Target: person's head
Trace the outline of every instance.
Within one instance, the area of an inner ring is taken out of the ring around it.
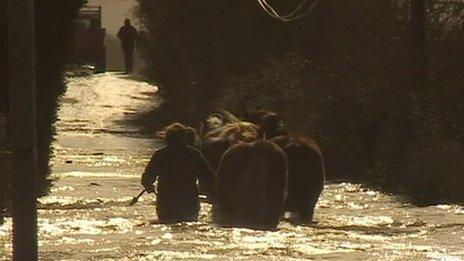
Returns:
[[[130,19],[126,18],[124,21],[125,26],[126,25],[130,25],[131,23],[130,24]]]
[[[185,146],[186,144],[187,138],[186,140],[187,133],[187,129],[183,124],[179,123],[173,123],[165,128],[165,138],[167,146]]]

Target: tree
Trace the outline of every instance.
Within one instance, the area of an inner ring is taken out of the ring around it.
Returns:
[[[425,49],[426,43],[426,8],[424,0],[411,0],[410,14],[411,22],[411,70],[412,86],[415,91],[418,91],[426,85],[427,79],[427,61]]]

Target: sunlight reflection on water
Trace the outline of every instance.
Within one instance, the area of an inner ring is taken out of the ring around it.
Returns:
[[[54,185],[49,196],[39,199],[39,229],[42,260],[151,260],[155,259],[172,260],[186,259],[191,260],[205,259],[290,260],[324,259],[343,260],[402,260],[407,259],[458,260],[464,256],[464,239],[463,206],[443,205],[421,208],[408,205],[391,196],[367,189],[357,184],[345,183],[327,184],[316,209],[315,224],[311,226],[295,226],[281,221],[278,231],[260,231],[236,228],[220,228],[211,222],[211,205],[202,202],[199,221],[167,225],[157,223],[155,211],[156,194],[143,195],[135,206],[127,206],[131,199],[140,192],[140,175],[153,150],[160,144],[149,138],[136,136],[138,128],[121,125],[121,119],[137,110],[145,110],[154,103],[146,97],[155,95],[157,89],[150,85],[115,74],[103,74],[85,79],[75,78],[68,82],[68,91],[62,101],[54,146],[53,173]],[[5,224],[0,227],[0,241],[7,253],[5,260],[11,255],[11,218],[7,218]]]
[[[323,199],[329,206],[325,208],[319,208],[316,217],[318,224],[311,226],[294,226],[282,221],[278,231],[259,231],[237,228],[220,228],[211,223],[210,214],[211,206],[203,202],[200,221],[168,225],[151,223],[150,219],[156,217],[154,213],[153,198],[149,197],[133,207],[125,206],[131,196],[88,199],[70,196],[74,191],[66,189],[55,189],[56,193],[72,193],[68,196],[50,196],[40,199],[41,208],[39,212],[40,245],[48,251],[43,253],[50,257],[63,252],[63,246],[78,259],[97,255],[102,258],[116,258],[124,260],[139,260],[157,258],[169,260],[186,259],[255,259],[296,260],[319,257],[349,260],[368,257],[378,259],[384,259],[425,258],[435,260],[458,260],[464,253],[462,245],[464,233],[464,225],[460,226],[458,220],[449,227],[445,225],[437,227],[440,220],[431,220],[423,221],[415,216],[417,208],[410,206],[405,208],[403,203],[396,203],[388,196],[380,194],[381,203],[370,202],[370,209],[364,209],[366,213],[356,213],[357,208],[349,208],[350,204],[345,205],[343,209],[329,208],[333,204],[339,204],[333,198],[344,190],[339,184],[327,185]],[[460,207],[441,205],[425,209],[452,217]],[[10,233],[11,219],[7,219],[6,224],[0,227],[0,236],[7,237]],[[100,208],[87,209],[86,206],[102,201]],[[60,209],[54,206],[73,205],[71,209]],[[380,212],[379,206],[387,207],[387,212]],[[359,185],[347,184],[347,188],[350,190]],[[353,192],[347,192],[345,199],[349,200]],[[440,238],[446,238],[451,242],[440,242]],[[11,250],[11,244],[7,242],[5,247]],[[120,205],[110,205],[119,201]],[[452,232],[456,234],[453,240]],[[450,248],[450,243],[455,245]]]

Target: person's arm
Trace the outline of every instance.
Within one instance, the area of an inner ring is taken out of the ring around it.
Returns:
[[[142,174],[141,183],[147,192],[153,192],[155,191],[153,183],[155,182],[157,175],[158,177],[158,172],[156,167],[158,159],[158,152],[155,152],[152,156],[148,164],[145,169],[144,173]]]

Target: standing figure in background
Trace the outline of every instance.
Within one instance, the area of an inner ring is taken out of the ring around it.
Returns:
[[[133,60],[135,44],[137,36],[137,32],[136,30],[131,24],[129,19],[125,19],[124,24],[120,29],[117,35],[121,42],[122,49],[124,54],[125,66],[126,73],[132,73],[133,71]]]

